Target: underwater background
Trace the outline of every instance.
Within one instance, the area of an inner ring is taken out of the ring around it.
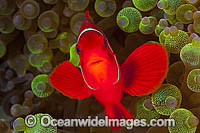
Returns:
[[[200,115],[200,18],[200,0],[0,0],[0,133],[20,132],[33,133],[115,133],[200,133],[200,127],[199,123]],[[56,119],[79,118],[86,118],[89,116],[104,116],[104,108],[97,102],[93,96],[82,100],[75,100],[63,95],[52,87],[49,82],[48,77],[54,68],[64,61],[68,60],[74,65],[78,67],[79,59],[75,49],[78,33],[84,19],[86,10],[89,10],[91,21],[99,27],[106,35],[112,48],[117,55],[119,64],[123,63],[128,56],[137,48],[143,44],[148,43],[159,43],[165,47],[168,53],[169,65],[168,73],[161,86],[154,92],[147,96],[142,96],[138,97],[125,94],[121,102],[136,119],[163,119],[172,118],[176,120],[176,127],[136,127],[130,131],[123,127],[118,131],[113,131],[108,127],[87,127],[83,128],[79,127],[43,127],[38,122],[32,129],[26,126],[24,120],[28,114],[33,114],[38,119],[44,115],[48,115]]]

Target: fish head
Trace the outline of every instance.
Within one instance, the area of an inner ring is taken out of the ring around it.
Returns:
[[[89,20],[89,18],[86,12],[86,17],[80,30],[77,43],[76,46],[76,50],[79,55],[80,59],[80,61],[79,65],[81,69],[82,75],[86,84],[87,84],[89,88],[94,89],[101,88],[102,86],[106,86],[115,84],[119,79],[119,66],[114,52],[110,46],[109,41],[101,30]]]

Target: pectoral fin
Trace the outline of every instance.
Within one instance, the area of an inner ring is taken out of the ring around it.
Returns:
[[[82,76],[80,71],[73,65],[68,61],[65,61],[57,67],[56,67],[49,77],[50,82],[52,86],[65,95],[71,98],[76,99],[83,99],[88,97],[92,94],[92,90],[89,89],[85,83]]]
[[[166,51],[164,47],[159,44],[155,43],[150,43],[142,45],[133,52],[131,54],[121,66],[122,75],[124,82],[125,86],[124,91],[132,95],[138,96],[145,95],[149,94],[156,90],[162,83],[167,73],[168,69],[168,59]]]

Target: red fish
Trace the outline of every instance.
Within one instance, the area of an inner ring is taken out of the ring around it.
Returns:
[[[89,13],[87,10],[85,19],[81,27],[78,37],[76,48],[76,50],[80,57],[80,70],[73,65],[68,61],[66,61],[59,65],[52,73],[49,77],[51,85],[68,97],[75,99],[82,99],[87,98],[92,94],[105,108],[105,114],[110,118],[133,118],[131,114],[127,110],[120,102],[122,98],[124,92],[129,94],[133,96],[137,96],[146,95],[151,93],[157,89],[161,84],[166,75],[168,68],[168,59],[167,54],[165,50],[160,44],[154,43],[150,43],[142,45],[133,52],[129,56],[123,64],[119,65],[116,56],[111,47],[108,40],[102,31],[95,25],[89,20]],[[120,129],[114,127],[111,129]]]

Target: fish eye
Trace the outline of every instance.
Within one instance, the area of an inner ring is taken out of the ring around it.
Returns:
[[[106,49],[107,47],[108,43],[107,45],[107,41],[108,40],[104,39],[104,45]]]
[[[76,45],[76,50],[79,55],[81,51],[79,47],[77,46]]]
[[[107,55],[110,57],[114,56],[109,52],[107,52]]]

